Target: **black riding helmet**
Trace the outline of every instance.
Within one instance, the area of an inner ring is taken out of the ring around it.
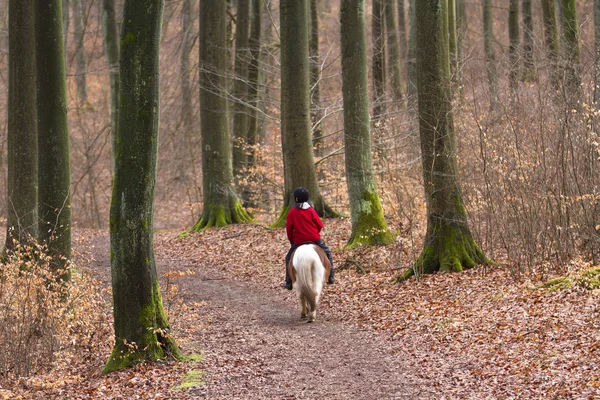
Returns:
[[[309,192],[306,188],[302,187],[298,187],[294,192],[293,195],[296,203],[301,203],[308,202],[309,198]]]

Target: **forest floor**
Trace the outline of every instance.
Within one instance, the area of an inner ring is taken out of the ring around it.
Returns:
[[[104,341],[104,354],[63,364],[47,374],[21,379],[0,391],[5,398],[205,399],[600,399],[600,292],[579,287],[552,291],[538,286],[550,276],[523,276],[500,264],[485,268],[481,267],[458,274],[439,274],[396,284],[391,283],[414,256],[401,232],[393,246],[341,251],[350,230],[348,220],[326,221],[325,240],[333,250],[337,269],[336,284],[325,287],[316,322],[310,325],[299,318],[300,310],[295,294],[279,287],[283,277],[283,259],[288,247],[284,230],[255,225],[232,226],[177,238],[177,232],[159,232],[155,238],[157,266],[161,279],[163,297],[175,336],[185,354],[201,354],[202,360],[140,365],[133,369],[99,376],[111,347],[110,296],[106,292],[106,321],[96,340]],[[110,287],[109,238],[106,232],[78,232],[77,246],[84,268],[106,288]],[[583,267],[572,264],[570,274]]]

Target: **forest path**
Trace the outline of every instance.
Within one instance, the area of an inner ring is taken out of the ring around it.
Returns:
[[[263,287],[251,282],[233,280],[222,269],[231,261],[224,252],[213,254],[210,265],[199,270],[197,256],[178,252],[157,240],[156,257],[159,274],[174,270],[195,270],[196,274],[180,280],[184,303],[199,314],[191,323],[198,327],[183,346],[184,351],[201,352],[205,358],[196,368],[204,371],[206,384],[172,394],[178,398],[239,399],[431,399],[440,397],[426,382],[412,375],[410,356],[392,350],[392,344],[385,337],[318,315],[316,323],[308,324],[299,318],[299,305],[291,299],[292,293],[279,288]],[[108,233],[91,237],[90,246],[94,260],[92,264],[93,273],[106,284],[110,284],[109,241]]]

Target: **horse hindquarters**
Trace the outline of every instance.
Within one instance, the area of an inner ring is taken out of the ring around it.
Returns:
[[[293,265],[296,272],[296,288],[302,307],[302,317],[308,317],[308,322],[314,322],[316,315],[316,309],[320,296],[324,278],[324,268],[316,251],[312,246],[306,246],[305,250],[301,247],[295,252]]]

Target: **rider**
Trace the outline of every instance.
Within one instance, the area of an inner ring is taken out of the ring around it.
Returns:
[[[281,285],[290,291],[292,288],[292,283],[287,268],[292,252],[301,245],[311,243],[316,244],[324,250],[331,265],[329,278],[327,284],[334,284],[334,273],[333,262],[330,250],[320,236],[320,232],[323,228],[323,224],[316,212],[308,203],[309,197],[309,191],[303,187],[298,187],[293,194],[295,201],[295,206],[291,208],[287,216],[286,225],[287,236],[290,242],[291,246],[285,258],[286,271],[285,282]]]

